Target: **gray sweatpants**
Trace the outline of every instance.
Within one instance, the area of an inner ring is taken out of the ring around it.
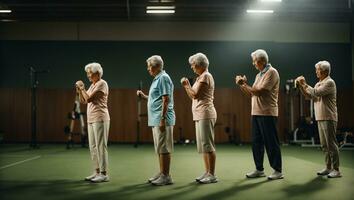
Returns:
[[[318,127],[321,146],[325,154],[325,161],[328,169],[329,168],[335,168],[335,169],[339,167],[339,153],[338,144],[336,138],[336,133],[337,123],[336,121],[328,120],[320,120],[322,121],[318,121]]]

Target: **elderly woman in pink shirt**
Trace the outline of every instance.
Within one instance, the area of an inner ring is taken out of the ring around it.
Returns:
[[[181,82],[187,94],[192,100],[192,107],[193,119],[195,123],[197,146],[198,152],[203,154],[203,156],[205,167],[205,173],[195,179],[197,182],[206,184],[211,183],[216,183],[218,180],[215,174],[215,164],[216,156],[215,152],[214,131],[217,115],[213,102],[215,85],[213,77],[208,70],[209,62],[207,57],[202,53],[198,53],[189,57],[189,62],[192,69],[198,76],[192,87],[186,77],[182,78]]]
[[[85,89],[84,83],[80,80],[76,82],[76,87],[79,94],[81,104],[82,103],[87,104],[87,114],[88,132],[89,146],[92,162],[93,160],[94,173],[91,175],[85,178],[86,181],[90,181],[96,183],[109,181],[109,178],[107,174],[108,166],[108,158],[107,145],[110,123],[110,117],[107,104],[109,90],[108,85],[106,81],[102,79],[103,71],[102,66],[98,63],[90,63],[85,66],[85,70],[87,74],[88,80],[92,83],[87,91]]]

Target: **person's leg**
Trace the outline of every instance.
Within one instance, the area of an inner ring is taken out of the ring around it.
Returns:
[[[94,129],[95,129],[97,141],[96,140],[97,145],[98,161],[100,169],[100,172],[104,175],[106,175],[107,171],[108,157],[107,147],[107,143],[109,127],[109,122],[98,122],[93,124]]]
[[[170,153],[162,153],[164,154],[160,154],[161,171],[164,175],[168,176],[170,173],[170,167],[171,157]]]
[[[278,172],[282,172],[282,162],[280,146],[277,130],[277,118],[272,116],[263,116],[259,118],[260,130],[260,131],[263,136],[265,147],[266,149],[269,162],[272,168]]]
[[[215,170],[216,156],[215,151],[210,152],[208,153],[209,167],[209,173],[213,175],[215,175]]]
[[[94,132],[93,125],[92,123],[88,123],[88,133],[89,147],[92,163],[95,171],[98,173],[100,172],[98,161],[97,155],[97,151],[96,140]]]
[[[328,142],[328,138],[327,129],[325,121],[317,121],[318,128],[320,141],[322,150],[323,151],[325,155],[325,159],[326,167],[329,171],[330,170],[332,169],[332,163],[331,158],[328,147],[329,146]]]
[[[259,116],[252,116],[252,150],[254,162],[257,170],[259,171],[263,171],[264,169],[263,165],[264,155],[264,143],[263,138],[260,132],[258,120]]]
[[[205,170],[208,174],[210,171],[209,153],[203,153],[203,158]]]
[[[327,121],[328,133],[328,147],[332,163],[333,169],[339,171],[339,151],[338,144],[336,138],[336,134],[337,122],[333,121]]]

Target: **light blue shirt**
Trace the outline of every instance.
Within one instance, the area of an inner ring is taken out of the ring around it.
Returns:
[[[166,126],[174,126],[175,124],[175,120],[174,103],[173,96],[174,86],[172,81],[168,74],[163,70],[159,73],[159,74],[155,76],[150,87],[147,106],[148,114],[148,126],[159,126],[160,124],[161,119],[162,115],[162,96],[163,96],[167,95],[169,99],[168,106],[166,114]]]

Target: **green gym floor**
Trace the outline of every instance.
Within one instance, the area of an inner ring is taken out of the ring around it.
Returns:
[[[147,178],[156,173],[158,169],[157,160],[153,150],[153,145],[147,144],[135,148],[131,145],[114,144],[109,146],[109,173],[111,181],[106,183],[95,184],[83,181],[83,178],[92,172],[88,149],[77,146],[67,151],[64,145],[56,145],[42,144],[39,149],[32,150],[26,145],[0,145],[0,196],[2,200],[9,199],[13,200],[20,199],[63,199],[67,200],[90,199],[155,199],[215,199],[220,200],[225,199],[290,199],[347,200],[354,200],[354,151],[346,150],[340,152],[342,178],[332,179],[317,176],[316,171],[324,167],[324,156],[318,148],[303,148],[296,146],[282,146],[284,180],[269,181],[265,178],[251,179],[245,179],[245,173],[254,168],[250,145],[239,146],[231,145],[217,145],[217,152],[216,175],[220,178],[217,184],[201,185],[194,182],[194,178],[203,172],[203,164],[201,156],[197,153],[194,145],[176,145],[171,164],[171,173],[174,181],[174,185],[159,187],[150,185],[146,183]],[[267,174],[271,173],[267,158],[265,157],[264,167]]]

